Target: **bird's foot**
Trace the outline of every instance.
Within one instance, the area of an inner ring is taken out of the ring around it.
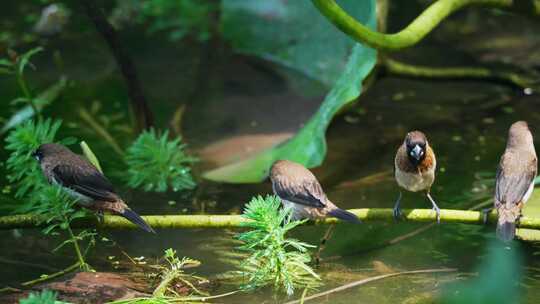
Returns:
[[[436,212],[436,218],[438,225],[440,222],[440,209],[439,207],[435,205],[436,206],[433,206],[432,210]]]
[[[100,225],[104,223],[104,214],[103,210],[98,210],[97,212],[96,210],[96,214],[98,221],[98,222]]]
[[[485,226],[488,222],[489,213],[494,209],[492,208],[486,208],[481,210],[483,222],[483,223]]]
[[[393,208],[393,216],[396,221],[399,221],[403,215],[403,213],[400,207],[398,206],[397,206]]]

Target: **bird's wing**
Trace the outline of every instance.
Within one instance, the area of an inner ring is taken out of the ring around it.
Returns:
[[[275,192],[281,199],[289,201],[295,203],[311,207],[323,208],[327,205],[325,203],[327,199],[320,185],[317,181],[309,181],[294,183],[289,183],[283,179],[279,179],[274,182],[273,188]]]
[[[495,198],[497,202],[508,204],[516,204],[520,203],[530,186],[536,176],[537,166],[537,157],[529,158],[520,157],[518,153],[509,151],[502,156],[497,172],[496,181]]]
[[[113,186],[107,178],[97,170],[85,170],[72,166],[63,164],[61,165],[57,165],[52,171],[54,175],[54,179],[60,184],[77,192],[86,196],[90,197],[95,200],[110,201],[115,201],[118,199],[114,192]]]

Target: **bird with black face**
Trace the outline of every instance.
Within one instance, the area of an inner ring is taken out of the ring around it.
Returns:
[[[494,206],[498,212],[498,221],[496,233],[499,239],[507,242],[512,240],[515,236],[516,223],[521,215],[522,209],[524,205],[532,194],[534,187],[534,181],[537,171],[537,158],[533,141],[533,137],[525,121],[519,121],[511,125],[508,135],[506,148],[500,160],[496,175],[496,182],[494,200]]]
[[[434,152],[429,144],[425,134],[419,131],[412,131],[407,134],[403,143],[399,148],[395,156],[394,169],[395,178],[399,186],[407,191],[416,192],[423,191],[432,204],[432,208],[436,213],[438,223],[440,220],[440,210],[430,194],[430,190],[435,178],[436,160]],[[400,202],[402,197],[402,193],[400,189],[399,195],[394,207],[394,216],[397,220],[402,214],[400,207]]]
[[[145,231],[155,233],[153,229],[136,213],[132,211],[116,192],[108,179],[88,161],[82,157],[74,153],[66,147],[58,144],[48,143],[40,146],[32,155],[39,163],[43,173],[49,183],[59,185],[64,190],[77,200],[78,204],[89,209],[97,211],[101,213],[105,211],[120,215],[133,223]]]

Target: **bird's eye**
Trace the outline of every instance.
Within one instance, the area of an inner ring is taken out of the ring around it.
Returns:
[[[42,157],[42,153],[39,151],[34,151],[36,152],[32,153],[32,157],[33,157],[38,161],[40,161]]]

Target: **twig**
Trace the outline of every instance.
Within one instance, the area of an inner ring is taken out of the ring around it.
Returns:
[[[458,269],[450,268],[443,268],[441,269],[433,269],[421,270],[409,271],[387,274],[372,277],[353,282],[330,290],[312,295],[308,297],[303,298],[303,302],[322,297],[334,293],[369,283],[375,281],[381,280],[386,278],[404,275],[422,274],[431,273],[450,272],[454,272]],[[300,300],[293,300],[284,304],[295,304],[300,303]]]
[[[117,63],[126,82],[130,99],[137,121],[137,126],[139,130],[147,129],[153,126],[153,117],[142,90],[140,82],[138,78],[136,69],[130,57],[120,42],[114,29],[94,0],[79,0],[83,5],[88,16],[94,24],[98,31],[107,43],[112,52]]]
[[[26,287],[27,287],[52,279],[56,278],[73,271],[79,268],[80,264],[78,262],[60,271],[53,273],[54,274],[45,275],[37,279],[25,282],[20,285]]]
[[[80,118],[86,122],[98,135],[102,137],[119,156],[125,155],[122,149],[112,135],[95,120],[90,113],[83,108],[78,111]]]

